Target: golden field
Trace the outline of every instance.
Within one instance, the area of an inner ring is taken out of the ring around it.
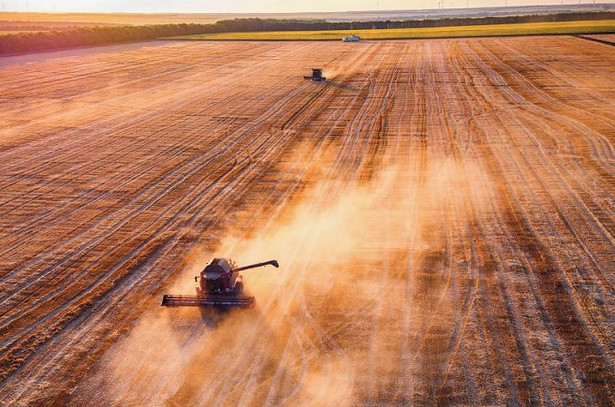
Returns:
[[[351,45],[338,42],[255,42],[163,41],[1,58],[0,70],[0,399],[7,405],[520,405],[614,405],[615,397],[615,47],[572,36],[399,41],[373,41]],[[162,293],[194,294],[194,277],[211,257],[233,257],[240,265],[275,258],[281,268],[245,271],[247,289],[257,298],[256,309],[222,313],[195,309],[160,308]],[[304,81],[310,67],[323,67],[327,82]]]

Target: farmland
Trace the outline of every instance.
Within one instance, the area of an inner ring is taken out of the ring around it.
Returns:
[[[503,36],[535,35],[594,34],[611,33],[615,32],[615,20],[592,20],[588,21],[570,21],[500,24],[448,26],[442,27],[412,28],[370,29],[346,30],[296,31],[231,32],[203,34],[186,36],[179,36],[171,39],[194,40],[245,40],[276,41],[339,40],[344,36],[357,35],[366,40],[411,39]]]
[[[25,30],[20,30],[2,31],[0,29],[0,36],[7,35],[23,34],[40,32],[43,31]]]
[[[614,405],[615,393],[615,46],[571,36],[368,42],[154,42],[0,59],[0,400],[9,405],[350,405]],[[257,297],[256,309],[216,313],[205,310],[160,308],[162,293],[194,293],[194,275],[213,257],[231,257],[241,264],[276,258],[282,267],[246,271],[246,288]],[[301,79],[319,65],[330,81],[318,83]]]
[[[64,24],[87,25],[91,24],[95,25],[108,24],[168,24],[173,23],[177,24],[184,23],[213,23],[221,19],[228,18],[234,18],[230,14],[192,14],[170,13],[166,14],[160,13],[77,13],[54,12],[52,13],[36,12],[12,12],[0,11],[0,22],[15,22],[37,24]]]

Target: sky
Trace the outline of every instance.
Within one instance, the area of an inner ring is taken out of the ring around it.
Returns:
[[[498,6],[578,4],[591,4],[595,0],[413,0],[173,0],[20,0],[0,0],[0,9],[6,11],[40,11],[93,12],[142,12],[146,13],[163,12],[178,12],[187,13],[191,12],[214,13],[265,13],[288,12],[320,12],[374,10],[392,10],[437,9],[442,2],[444,8]],[[598,0],[597,3],[615,3],[615,0]]]

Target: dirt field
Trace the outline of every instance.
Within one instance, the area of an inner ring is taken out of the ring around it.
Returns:
[[[614,405],[615,399],[615,47],[576,37],[511,38],[335,43],[163,42],[0,60],[0,403],[7,405],[280,405]],[[194,293],[194,275],[213,256],[233,257],[240,265],[275,258],[282,267],[245,271],[246,285],[257,298],[257,309],[224,313],[158,307],[163,293]],[[300,78],[313,67],[324,66],[328,83],[313,83]]]

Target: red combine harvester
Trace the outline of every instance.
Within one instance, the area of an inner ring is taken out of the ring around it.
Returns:
[[[231,260],[216,258],[200,272],[200,276],[195,276],[195,282],[200,279],[200,285],[196,288],[197,296],[183,295],[163,295],[161,306],[177,307],[178,306],[193,306],[200,307],[207,306],[230,307],[253,307],[255,302],[255,298],[251,296],[243,296],[243,279],[239,272],[245,270],[270,265],[279,268],[278,260],[273,260],[241,267],[237,267]]]

